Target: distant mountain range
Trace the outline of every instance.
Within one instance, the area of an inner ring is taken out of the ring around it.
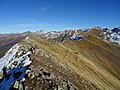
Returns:
[[[30,35],[37,35],[42,37],[43,38],[49,39],[53,40],[51,39],[56,39],[61,36],[62,36],[61,38],[66,34],[68,37],[67,38],[71,36],[72,38],[72,34],[74,36],[78,34],[79,35],[83,32],[88,32],[92,30],[92,29],[96,29],[101,31],[101,32],[100,34],[104,36],[104,40],[106,40],[112,43],[116,43],[116,44],[120,45],[119,41],[120,43],[120,27],[111,29],[98,27],[93,27],[95,28],[84,29],[72,30],[58,31],[48,31],[48,32],[44,30],[40,30],[35,32],[31,32],[29,31],[22,33],[16,33],[4,34],[0,34],[0,39],[1,41],[0,44],[1,47],[3,43],[4,45],[4,41],[6,43],[7,41],[7,44],[11,42],[8,42],[6,39],[11,38],[11,40],[9,39],[9,41],[12,41],[13,39],[13,42],[15,38],[16,39],[24,38]],[[17,43],[17,40],[16,41]]]

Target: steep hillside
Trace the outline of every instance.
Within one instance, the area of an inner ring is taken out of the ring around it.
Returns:
[[[66,82],[70,82],[75,88],[79,90],[81,89],[85,90],[89,89],[89,90],[93,89],[118,90],[120,89],[120,61],[119,63],[120,57],[120,50],[117,49],[117,47],[109,43],[104,41],[95,35],[93,34],[88,34],[85,39],[79,41],[69,40],[68,40],[63,43],[55,42],[51,42],[50,40],[42,39],[39,37],[35,37],[33,36],[28,39],[21,42],[24,47],[26,47],[26,49],[30,47],[35,47],[35,52],[31,57],[33,61],[32,65],[36,67],[38,71],[42,68],[46,69],[46,70],[54,75],[56,76],[54,77],[59,77],[66,81]],[[39,83],[39,79],[38,82],[36,79],[33,84],[29,84],[28,82],[28,86],[30,85],[32,88],[32,85]],[[44,87],[45,87],[42,83],[40,87]],[[34,87],[34,89],[39,88],[39,85],[38,87]],[[43,88],[43,90],[47,90],[44,88]],[[67,90],[69,89],[65,89],[63,90]],[[45,85],[48,86],[48,84]],[[40,72],[35,72],[38,73]]]

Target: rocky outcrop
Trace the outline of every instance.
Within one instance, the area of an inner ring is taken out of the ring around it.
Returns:
[[[37,89],[42,90],[62,90],[60,89],[65,90],[77,90],[77,88],[68,81],[65,80],[59,76],[55,76],[53,73],[49,72],[43,68],[41,66],[41,69],[37,67],[35,69],[34,67],[35,77],[33,79],[29,79],[26,81],[25,82],[27,90],[39,90]]]

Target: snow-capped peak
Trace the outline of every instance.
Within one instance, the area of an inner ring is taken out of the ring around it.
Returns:
[[[35,33],[39,34],[43,35],[41,34],[46,34],[47,32],[43,30],[40,30]]]
[[[48,38],[46,39],[51,39],[55,38],[63,32],[59,31],[51,31],[47,32],[43,30],[41,30],[34,33],[41,35],[43,35],[41,36]]]

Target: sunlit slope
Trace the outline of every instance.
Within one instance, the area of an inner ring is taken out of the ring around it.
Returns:
[[[53,42],[39,38],[40,37],[30,37],[29,41],[23,41],[22,44],[27,47],[34,44],[37,48],[38,49],[43,50],[46,54],[50,54],[55,59],[50,59],[47,61],[45,61],[50,63],[44,63],[43,61],[37,62],[37,56],[41,61],[39,54],[39,52],[37,55],[33,55],[34,59],[33,61],[36,61],[36,65],[40,63],[42,66],[46,66],[47,69],[47,64],[51,64],[53,67],[55,69],[50,71],[54,72],[56,71],[56,75],[58,71],[63,72],[65,72],[62,74],[63,78],[67,70],[63,69],[64,70],[58,68],[60,67],[54,67],[59,65],[56,64],[60,64],[63,67],[71,71],[70,72],[66,74],[72,74],[71,76],[73,77],[69,78],[71,77],[66,78],[76,85],[77,88],[78,86],[78,90],[81,88],[90,89],[98,89],[115,90],[119,90],[120,88],[120,51],[114,46],[108,43],[107,43],[96,37],[91,35],[88,35],[84,40],[78,41],[73,41],[69,40],[62,44],[58,42]],[[71,75],[67,75],[65,76],[69,76]],[[81,77],[83,78],[81,81]],[[84,85],[86,86],[82,86],[82,84]],[[85,81],[86,83],[86,84],[84,83]]]

